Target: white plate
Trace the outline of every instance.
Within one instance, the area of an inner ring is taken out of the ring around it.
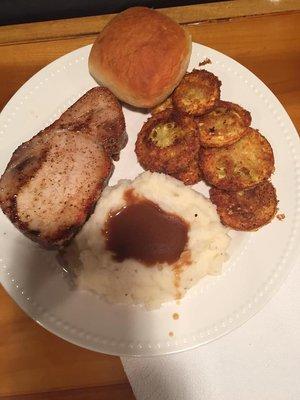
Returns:
[[[283,222],[275,218],[273,222],[255,233],[244,233],[232,232],[231,258],[224,267],[223,275],[215,277],[206,277],[188,293],[178,306],[175,302],[167,303],[161,309],[149,312],[138,306],[114,306],[106,303],[93,294],[71,288],[65,276],[55,261],[55,253],[43,250],[20,234],[2,213],[0,217],[1,256],[0,265],[1,281],[6,290],[25,312],[51,332],[73,343],[96,351],[119,355],[150,355],[172,353],[195,347],[213,340],[239,326],[256,313],[272,296],[296,261],[297,246],[300,242],[299,222],[300,206],[299,141],[297,133],[286,112],[277,99],[260,80],[240,64],[219,52],[194,43],[190,66],[190,70],[207,56],[213,63],[204,67],[216,74],[222,81],[221,95],[223,99],[238,103],[251,112],[253,120],[252,126],[261,130],[270,142],[275,153],[276,171],[272,180],[277,189],[280,211],[287,215]],[[88,74],[87,61],[90,47],[86,46],[64,56],[50,64],[34,76],[17,92],[4,109],[0,117],[1,165],[3,171],[14,149],[22,142],[28,139],[55,119],[88,89],[96,85]],[[125,109],[125,115],[129,142],[123,151],[110,183],[114,184],[121,178],[133,178],[142,170],[137,163],[134,151],[135,136],[148,115]],[[202,183],[194,187],[207,195],[207,187]],[[172,319],[173,313],[179,313],[179,320]],[[173,332],[174,336],[169,338],[169,332]]]

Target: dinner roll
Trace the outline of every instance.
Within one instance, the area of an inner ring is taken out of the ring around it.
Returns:
[[[180,25],[161,13],[145,7],[133,7],[117,15],[99,34],[91,50],[89,58],[89,69],[91,74],[98,83],[107,87],[121,100],[136,107],[147,108],[153,107],[163,101],[174,89],[179,83],[186,71],[189,62],[191,50],[191,38]]]

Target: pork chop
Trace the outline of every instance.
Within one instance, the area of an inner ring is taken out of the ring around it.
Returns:
[[[68,109],[67,109],[55,123],[55,126],[68,127],[72,130],[80,130],[84,129],[99,139],[101,143],[114,160],[118,160],[120,151],[127,144],[127,135],[125,129],[125,121],[121,106],[117,98],[111,93],[109,89],[102,87],[95,87],[90,90]]]
[[[98,140],[83,130],[79,131],[65,129],[52,125],[17,148],[0,180],[0,205],[3,211],[18,229],[33,240],[48,248],[58,248],[65,244],[71,239],[84,223],[91,212],[113,170],[111,159]]]

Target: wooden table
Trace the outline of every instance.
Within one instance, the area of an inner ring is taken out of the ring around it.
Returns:
[[[79,348],[56,337],[33,322],[9,297],[1,287],[0,292],[0,399],[72,399],[76,400],[109,399],[135,399],[119,358],[95,353]],[[277,2],[258,0],[242,0],[221,3],[200,5],[167,9],[162,10],[184,26],[192,34],[193,40],[218,50],[234,58],[251,70],[268,85],[285,107],[296,126],[300,128],[300,9],[298,0],[285,0]],[[4,106],[17,89],[30,77],[49,62],[66,53],[86,44],[92,43],[97,34],[112,16],[108,15],[3,27],[0,27],[0,110]]]

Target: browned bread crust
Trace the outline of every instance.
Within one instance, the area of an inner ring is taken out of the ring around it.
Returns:
[[[89,69],[91,74],[97,82],[109,88],[120,100],[137,107],[150,108],[162,102],[174,89],[178,84],[186,71],[189,61],[191,49],[191,39],[181,26],[166,16],[152,9],[144,7],[133,7],[119,14],[101,31],[92,48],[89,58]]]

